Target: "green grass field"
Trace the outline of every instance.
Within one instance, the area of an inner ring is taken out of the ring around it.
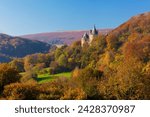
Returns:
[[[48,74],[42,74],[38,75],[37,81],[40,83],[48,82],[54,80],[54,79],[62,77],[69,78],[71,77],[71,72],[66,72],[62,73],[51,75],[47,73]]]

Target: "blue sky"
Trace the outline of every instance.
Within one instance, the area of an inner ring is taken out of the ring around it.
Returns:
[[[20,35],[37,33],[46,32],[64,31],[69,30],[79,30],[90,29],[92,28],[94,24],[99,28],[114,28],[118,26],[127,20],[131,17],[140,13],[146,12],[150,11],[150,0],[0,0],[0,33],[4,33],[12,35]]]

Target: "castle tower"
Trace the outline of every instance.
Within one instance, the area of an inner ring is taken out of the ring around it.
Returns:
[[[82,38],[81,41],[81,46],[83,47],[84,44],[89,42],[89,35],[86,33],[85,33]]]
[[[95,24],[92,30],[90,30],[89,35],[89,44],[91,44],[91,43],[96,36],[98,36],[98,32],[95,26]]]

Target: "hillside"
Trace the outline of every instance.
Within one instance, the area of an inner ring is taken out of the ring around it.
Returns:
[[[43,41],[44,42],[52,44],[65,44],[69,45],[73,42],[80,40],[82,36],[85,32],[89,32],[87,31],[68,31],[64,32],[56,32],[42,33],[36,34],[24,35],[20,37],[27,38],[33,40]],[[99,29],[99,32],[105,34],[109,32],[109,31],[113,29]]]
[[[136,42],[140,40],[149,36],[150,36],[150,12],[148,12],[134,16],[126,22],[121,25],[115,29],[111,31],[110,32],[106,38],[106,39],[108,43],[109,48],[112,49],[113,49],[112,45],[113,46],[117,49],[117,48],[122,47],[122,45],[126,42],[134,42],[132,41]]]
[[[143,32],[148,33],[150,32],[150,12],[147,12],[145,13],[134,16],[128,20],[128,21],[124,23],[120,26],[114,30],[115,32],[115,30],[118,31],[123,34],[123,33],[127,33],[127,32],[131,34],[132,33],[136,32],[141,33],[145,33]]]
[[[12,60],[12,58],[8,56],[1,54],[0,55],[0,62],[8,62]]]
[[[47,44],[42,42],[29,40],[24,38],[17,37],[13,37],[5,34],[0,34],[0,54],[2,55],[0,60],[1,62],[6,61],[9,61],[9,57],[23,57],[30,54],[38,53],[42,52],[43,53],[48,52],[50,48],[50,45]],[[3,55],[3,59],[2,57]],[[4,59],[5,56],[5,60]]]

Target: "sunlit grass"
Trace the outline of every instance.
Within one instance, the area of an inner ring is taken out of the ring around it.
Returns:
[[[66,78],[70,78],[71,76],[71,72],[62,72],[64,73],[60,73],[52,75],[51,75],[47,73],[46,74],[42,74],[38,75],[37,81],[40,83],[47,82],[51,81],[57,78],[65,77]]]

